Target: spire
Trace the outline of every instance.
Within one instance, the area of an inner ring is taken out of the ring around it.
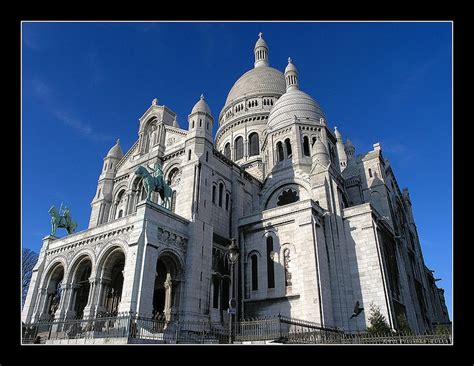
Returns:
[[[265,41],[262,37],[262,32],[259,33],[259,38],[256,43],[254,49],[254,53],[255,59],[254,66],[255,68],[265,66],[269,67],[268,52],[268,47]]]
[[[319,139],[317,139],[314,144],[312,150],[312,155],[313,165],[318,164],[322,165],[323,167],[327,167],[330,165],[330,161],[329,154],[326,147],[323,142]]]
[[[338,131],[337,127],[335,127],[336,145],[336,147],[338,155],[339,162],[339,166],[341,173],[347,166],[347,156],[343,142],[342,136],[340,132]]]
[[[349,165],[351,165],[354,161],[355,163],[355,148],[349,138],[347,138],[344,148],[347,156],[348,164]]]
[[[290,57],[288,59],[288,64],[286,68],[284,73],[286,82],[286,90],[289,91],[293,90],[297,90],[299,89],[298,78],[298,72]]]

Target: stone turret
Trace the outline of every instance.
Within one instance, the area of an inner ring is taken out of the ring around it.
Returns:
[[[122,159],[123,155],[119,139],[117,139],[116,143],[108,152],[104,159],[104,165],[98,181],[97,191],[91,203],[92,210],[89,223],[89,228],[91,228],[106,222],[111,205],[112,200],[113,182],[116,175],[116,167],[118,162]]]

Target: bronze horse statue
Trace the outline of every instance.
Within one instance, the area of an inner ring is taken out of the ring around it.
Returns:
[[[143,183],[145,190],[147,194],[147,200],[151,200],[151,192],[159,192],[161,198],[163,202],[163,207],[171,210],[171,197],[173,192],[171,188],[164,180],[162,175],[158,175],[157,177],[153,177],[145,167],[139,166],[135,172],[136,175],[143,178]]]
[[[51,235],[55,235],[57,228],[65,228],[69,234],[73,234],[78,224],[71,219],[70,213],[68,208],[65,209],[62,215],[58,213],[57,208],[53,205],[48,212],[51,217],[51,222],[52,228]]]

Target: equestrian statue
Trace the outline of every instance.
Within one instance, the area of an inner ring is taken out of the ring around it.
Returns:
[[[60,208],[59,213],[54,205],[50,208],[48,212],[51,217],[51,222],[52,228],[51,235],[55,235],[57,228],[65,228],[69,234],[73,234],[77,226],[77,222],[73,221],[68,206],[63,209],[62,204]]]
[[[155,163],[154,167],[148,167],[152,172],[151,174],[148,169],[143,166],[138,167],[135,172],[136,175],[143,178],[143,183],[145,190],[147,194],[147,200],[151,200],[151,192],[158,192],[160,196],[163,203],[162,206],[167,209],[171,209],[171,199],[173,191],[169,185],[165,181],[163,177],[163,172],[160,163]]]

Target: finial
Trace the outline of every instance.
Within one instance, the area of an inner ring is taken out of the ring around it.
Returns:
[[[156,99],[155,97],[152,101],[152,105],[157,105],[158,101],[157,97]]]
[[[292,63],[292,61],[291,57],[288,57],[288,63]]]
[[[260,31],[258,35],[260,39],[261,38],[262,38],[263,33],[261,32]]]
[[[296,115],[294,115],[294,120],[297,121],[298,119]]]
[[[120,139],[118,138],[116,142],[117,145],[121,144],[120,143]]]
[[[200,96],[201,101],[203,98],[204,100],[204,95],[202,93]]]

